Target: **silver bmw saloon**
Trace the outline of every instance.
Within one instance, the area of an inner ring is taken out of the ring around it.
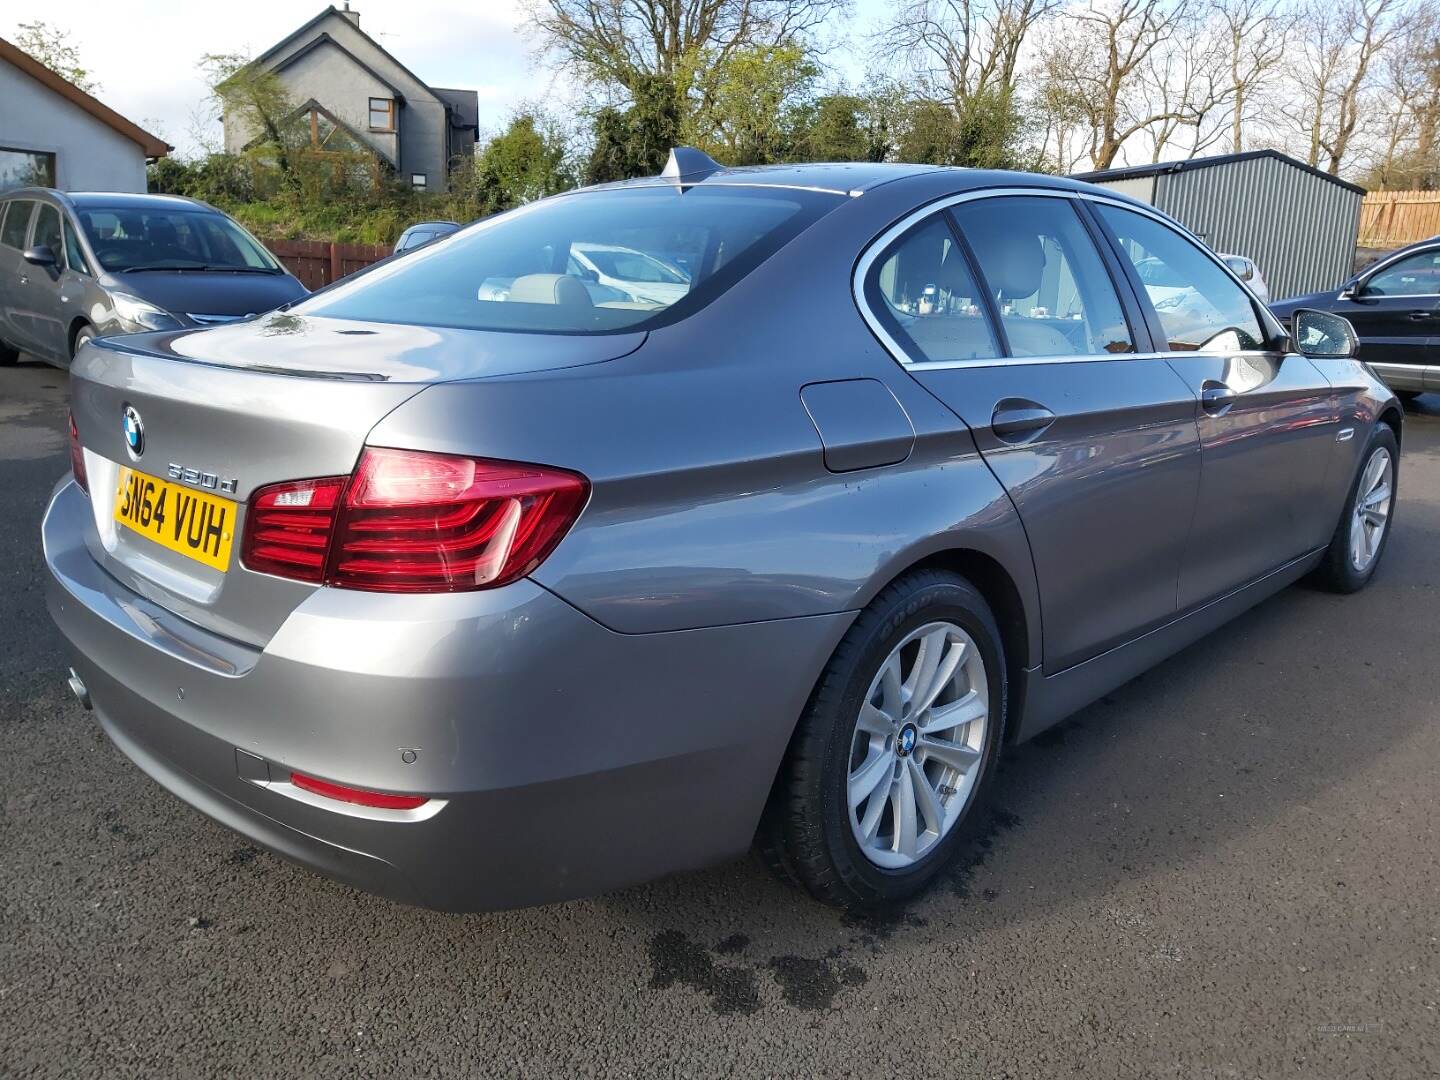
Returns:
[[[554,902],[732,858],[751,848],[820,900],[857,909],[906,898],[934,878],[977,824],[1001,754],[1301,577],[1353,592],[1377,571],[1395,506],[1402,409],[1363,363],[1343,317],[1302,310],[1285,331],[1218,257],[1162,213],[1105,189],[1034,175],[870,163],[726,170],[695,151],[677,150],[662,176],[564,194],[488,219],[257,320],[91,341],[72,366],[71,474],[59,481],[42,522],[51,613],[71,647],[71,688],[125,755],[181,799],[261,845],[340,880],[398,900],[453,911]],[[1138,268],[1159,266],[1172,285],[1153,293]],[[612,254],[601,283],[583,250]]]

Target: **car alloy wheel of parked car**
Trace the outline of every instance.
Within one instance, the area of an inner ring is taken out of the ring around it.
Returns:
[[[166,788],[254,841],[338,879],[402,901],[449,910],[502,909],[594,893],[736,857],[751,848],[817,899],[859,909],[901,900],[926,887],[985,824],[1000,755],[1307,574],[1342,592],[1361,588],[1380,567],[1394,514],[1403,409],[1356,355],[1355,328],[1337,314],[1302,307],[1283,328],[1211,250],[1151,206],[1071,180],[1020,174],[863,163],[732,170],[680,148],[663,175],[564,194],[477,222],[259,319],[91,340],[72,364],[71,475],[57,484],[42,525],[50,612],[69,643],[72,689],[119,748]]]

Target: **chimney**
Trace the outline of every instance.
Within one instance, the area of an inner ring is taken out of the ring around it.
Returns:
[[[339,13],[347,19],[358,29],[360,17],[359,12],[351,9],[349,0],[345,0],[343,8]]]

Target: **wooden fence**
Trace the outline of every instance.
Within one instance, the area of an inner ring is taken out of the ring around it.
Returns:
[[[1409,191],[1379,191],[1366,194],[1362,203],[1358,245],[1363,248],[1392,249],[1440,234],[1440,191],[1413,190]]]
[[[319,241],[274,239],[265,241],[266,246],[277,259],[307,287],[313,291],[391,255],[392,248],[385,245],[347,244]]]

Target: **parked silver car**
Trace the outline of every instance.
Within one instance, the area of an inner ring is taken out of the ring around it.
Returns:
[[[1300,312],[1290,338],[1214,254],[1164,215],[1095,186],[1035,175],[868,164],[729,170],[682,151],[663,176],[557,196],[492,219],[248,324],[94,341],[73,365],[72,474],[58,483],[42,524],[51,613],[72,647],[72,687],[117,745],[161,785],[260,844],[364,889],[441,909],[497,909],[590,893],[759,850],[817,898],[853,907],[910,896],[942,868],[977,820],[1000,754],[1307,573],[1341,592],[1363,587],[1382,560],[1395,498],[1402,409],[1359,361],[1344,318]],[[594,297],[567,267],[579,245],[646,251],[689,269],[689,289],[669,303]],[[1189,281],[1200,299],[1176,322],[1153,302],[1136,268],[1152,259]]]
[[[0,194],[0,365],[14,363],[22,350],[59,366],[67,365],[85,342],[97,336],[212,325],[266,312],[306,295],[307,290],[237,223],[209,205],[177,196],[115,193],[66,193],[46,188],[25,188]]]

